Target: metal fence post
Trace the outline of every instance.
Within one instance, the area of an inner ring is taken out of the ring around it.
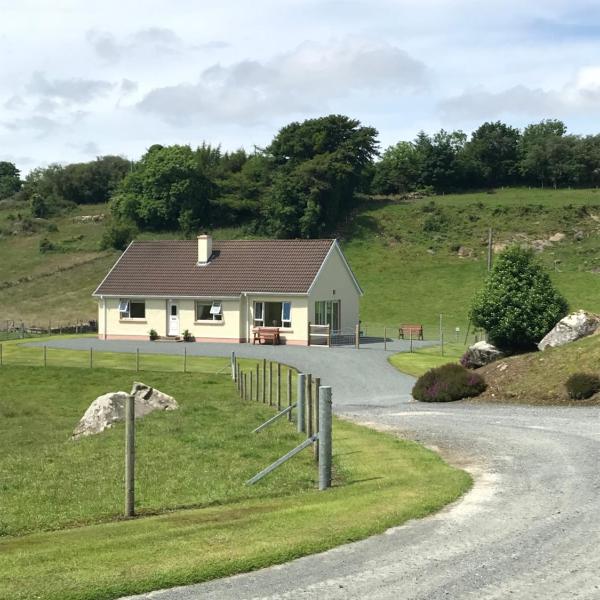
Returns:
[[[324,490],[331,487],[332,459],[332,392],[331,387],[327,386],[319,387],[319,452],[318,456],[319,460],[319,490]]]
[[[277,366],[276,388],[276,392],[277,412],[281,411],[281,365],[278,361]]]
[[[235,352],[231,352],[231,376],[233,381],[235,381],[236,377],[236,357]]]
[[[125,516],[130,517],[134,516],[135,454],[135,396],[129,395],[126,401],[125,454]]]
[[[306,429],[307,437],[311,437],[313,434],[313,405],[312,382],[312,375],[307,373],[306,380],[306,397],[305,401],[307,426]]]
[[[306,378],[306,374],[299,373],[297,377],[297,430],[299,434],[305,432],[305,400]]]
[[[287,376],[287,401],[288,407],[292,407],[292,371],[288,367]],[[290,410],[288,414],[288,421],[292,422],[292,411]],[[0,351],[0,366],[1,364],[1,349]]]

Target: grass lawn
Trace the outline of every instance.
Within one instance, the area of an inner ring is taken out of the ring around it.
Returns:
[[[101,360],[121,362],[119,370],[105,366],[85,368],[85,352],[78,366],[60,366],[58,353],[49,367],[16,365],[41,350],[12,342],[3,344],[6,361],[0,372],[0,565],[0,599],[106,599],[174,585],[196,582],[265,566],[361,538],[431,512],[460,496],[470,485],[469,475],[445,464],[438,456],[418,445],[335,419],[334,428],[334,488],[324,493],[315,489],[317,472],[311,450],[306,451],[254,487],[244,486],[245,480],[299,442],[293,426],[283,420],[258,436],[249,432],[274,412],[268,406],[241,401],[227,372],[218,373],[227,359],[197,359],[195,373],[147,370],[139,374],[123,365],[124,355],[106,355]],[[141,518],[120,520],[123,502],[123,426],[74,442],[68,436],[92,398],[114,388],[128,390],[137,378],[175,396],[181,409],[166,413],[154,413],[137,422],[137,482],[136,509]],[[75,356],[63,354],[66,364],[75,365]],[[178,366],[164,361],[160,369]]]
[[[415,351],[411,353],[404,352],[392,355],[389,359],[389,362],[400,371],[416,377],[418,377],[430,369],[451,362],[458,362],[466,350],[466,346],[460,343],[444,344],[444,353],[442,354],[440,346],[435,346],[415,349]]]

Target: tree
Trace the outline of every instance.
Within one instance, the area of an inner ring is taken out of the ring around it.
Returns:
[[[122,221],[132,221],[142,228],[160,230],[181,228],[188,235],[210,223],[211,215],[210,201],[216,196],[216,186],[204,173],[199,158],[199,151],[194,151],[188,146],[177,145],[164,147],[156,145],[150,148],[142,158],[133,171],[124,178],[111,202],[111,210],[116,219]]]
[[[418,188],[422,168],[421,155],[412,142],[401,141],[385,150],[381,160],[375,166],[375,173],[372,184],[372,191],[381,194],[397,194],[412,191]]]
[[[493,187],[513,184],[518,174],[519,147],[520,131],[497,120],[497,122],[486,122],[473,132],[470,140],[465,146],[464,158],[466,169],[471,178],[471,186],[482,185],[488,187]]]
[[[341,115],[331,115],[321,118],[292,123],[280,130],[266,151],[273,163],[273,184],[265,195],[262,212],[267,231],[275,235],[290,237],[296,236],[313,237],[334,229],[343,215],[348,212],[353,204],[355,192],[365,176],[365,170],[377,151],[376,130],[370,127],[362,127],[360,122]]]
[[[513,246],[501,253],[486,280],[484,287],[474,298],[470,313],[471,319],[475,326],[481,327],[487,331],[491,341],[499,347],[508,351],[533,349],[536,345],[568,311],[567,301],[554,287],[549,276],[535,258],[531,250]]]
[[[6,161],[0,161],[0,200],[10,197],[19,191],[21,188],[20,172],[13,163]]]

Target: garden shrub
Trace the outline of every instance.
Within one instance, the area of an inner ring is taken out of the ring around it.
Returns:
[[[568,312],[568,304],[564,297],[556,290],[548,274],[537,260],[531,250],[513,246],[499,254],[482,290],[475,296],[470,313],[473,324],[488,332],[489,340],[499,348],[506,351],[535,349],[536,345]]]
[[[467,369],[456,363],[449,363],[428,371],[418,379],[412,391],[413,398],[423,402],[446,402],[479,395],[486,389],[486,384],[482,376]]]
[[[155,329],[151,329],[149,333],[149,339],[152,341],[158,340],[159,336],[157,332]]]
[[[565,385],[568,394],[571,399],[585,399],[589,398],[600,391],[600,379],[597,375],[589,373],[575,373],[568,378]]]
[[[186,329],[183,333],[182,336],[184,341],[187,342],[194,342],[195,340],[195,338],[190,331]]]

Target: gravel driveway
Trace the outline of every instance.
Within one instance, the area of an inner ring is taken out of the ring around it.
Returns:
[[[548,408],[470,404],[466,402],[436,405],[417,404],[410,399],[411,378],[399,373],[386,363],[386,352],[374,347],[366,350],[281,347],[274,348],[212,344],[205,346],[188,345],[188,353],[228,355],[234,348],[239,356],[276,358],[322,377],[333,389],[337,414],[379,429],[396,432],[435,448],[451,462],[472,472],[476,485],[462,500],[431,517],[409,523],[363,541],[259,571],[215,581],[137,596],[137,600],[246,599],[428,599],[525,599],[600,598],[600,414],[597,407]],[[96,350],[147,351],[146,345],[91,340]],[[57,341],[53,346],[90,348],[90,339]],[[180,345],[162,346],[153,348],[161,352],[183,352]]]

